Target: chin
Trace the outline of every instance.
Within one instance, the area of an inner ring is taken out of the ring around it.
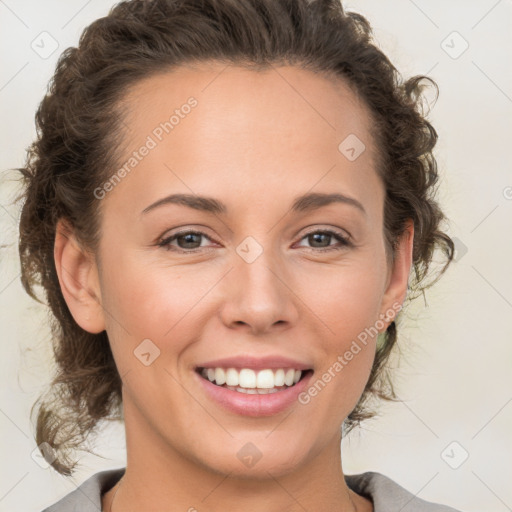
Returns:
[[[308,453],[303,443],[298,438],[296,443],[287,442],[287,443],[266,440],[263,438],[269,434],[265,433],[259,435],[260,441],[247,441],[239,439],[233,439],[227,443],[220,442],[206,449],[200,453],[196,453],[196,461],[209,471],[223,475],[229,474],[230,478],[239,478],[243,480],[251,479],[262,480],[267,479],[271,476],[276,477],[284,476],[292,472],[306,460]]]

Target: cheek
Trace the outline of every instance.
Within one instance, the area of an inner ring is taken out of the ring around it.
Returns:
[[[317,346],[318,364],[308,387],[299,397],[299,402],[307,407],[310,415],[325,431],[326,436],[333,435],[344,420],[355,407],[367,383],[375,357],[377,334],[374,328],[379,309],[379,285],[381,281],[378,275],[356,273],[352,276],[341,275],[338,279],[332,279],[322,295],[318,297],[312,309],[319,312],[322,322],[327,328],[323,329]]]
[[[327,275],[310,275],[310,281],[316,283],[315,293],[310,293],[308,300],[310,309],[317,313],[323,326],[322,335],[319,339],[320,365],[308,393],[310,399],[321,392],[322,397],[318,403],[328,404],[324,408],[326,414],[336,416],[336,420],[343,420],[356,404],[367,382],[375,356],[379,315],[385,280],[385,264],[380,265],[377,257],[373,262],[369,261],[356,263],[344,267],[326,269]]]
[[[384,272],[376,257],[373,262],[355,261],[343,266],[326,268],[320,272],[310,274],[304,289],[304,296],[311,310],[318,314],[329,334],[328,338],[340,349],[348,342],[356,337],[367,328],[374,325],[379,315],[384,288]]]
[[[177,336],[184,325],[190,326],[190,319],[194,317],[194,311],[210,286],[204,273],[185,271],[185,267],[175,267],[151,266],[144,264],[135,256],[127,254],[119,254],[115,257],[107,256],[105,266],[108,270],[103,277],[102,293],[106,315],[107,331],[112,341],[116,362],[124,366],[133,364],[130,357],[143,340],[149,339],[161,350],[179,353],[188,341],[182,336]],[[119,344],[119,350],[114,346]]]

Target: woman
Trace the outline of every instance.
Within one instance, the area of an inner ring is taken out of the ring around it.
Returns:
[[[449,511],[454,509],[422,501],[382,474],[343,475],[340,452],[341,435],[372,414],[371,397],[394,398],[385,365],[397,337],[396,318],[403,305],[434,282],[428,267],[438,247],[447,259],[441,273],[453,258],[453,242],[439,227],[444,217],[433,195],[438,173],[432,153],[437,133],[420,112],[422,76],[403,82],[385,55],[371,41],[369,23],[360,15],[345,12],[337,1],[277,0],[135,1],[122,2],[86,29],[78,46],[62,54],[50,90],[36,114],[40,131],[23,171],[26,187],[19,233],[24,286],[33,297],[37,281],[44,287],[54,317],[55,356],[59,369],[49,393],[38,402],[36,439],[45,458],[61,473],[69,476],[76,464],[70,452],[81,446],[100,420],[122,416],[126,431],[127,467],[98,473],[46,511],[99,510],[115,512],[177,510]]]

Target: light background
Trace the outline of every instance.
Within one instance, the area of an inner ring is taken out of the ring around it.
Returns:
[[[457,239],[457,261],[427,297],[428,308],[420,298],[407,316],[400,337],[402,353],[396,379],[402,403],[384,405],[381,416],[351,434],[342,444],[345,473],[355,473],[371,470],[384,473],[421,498],[448,504],[464,511],[506,512],[512,510],[512,324],[512,171],[510,158],[512,114],[512,2],[508,0],[385,0],[351,0],[345,7],[362,13],[371,21],[378,43],[404,75],[429,74],[439,83],[440,95],[430,117],[440,136],[436,153],[442,176],[440,198],[450,221],[449,234]],[[83,27],[108,12],[111,1],[0,0],[0,168],[3,174],[0,201],[0,244],[8,244],[0,253],[0,325],[2,356],[1,361],[0,430],[1,436],[0,511],[39,511],[57,500],[96,471],[125,465],[123,426],[112,424],[102,430],[95,449],[104,458],[86,455],[81,458],[81,469],[69,480],[32,460],[31,453],[36,447],[29,418],[29,409],[50,376],[50,351],[46,309],[28,298],[20,285],[16,243],[19,209],[12,204],[17,188],[6,170],[24,164],[25,149],[35,137],[34,112],[44,93],[59,54],[67,47],[76,44]],[[46,30],[60,45],[53,54],[43,59],[30,46],[42,43],[40,33]],[[470,457],[455,470],[447,462],[457,466],[466,451]],[[469,47],[460,55],[466,41]]]

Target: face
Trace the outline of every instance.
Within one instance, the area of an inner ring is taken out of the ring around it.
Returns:
[[[376,171],[376,152],[369,131],[371,122],[364,106],[346,85],[298,68],[285,66],[261,72],[213,63],[194,68],[187,67],[139,82],[124,99],[126,131],[118,175],[99,191],[102,229],[97,287],[102,307],[97,313],[104,323],[123,384],[124,413],[130,452],[151,453],[156,459],[177,456],[214,471],[280,475],[313,460],[328,448],[338,446],[340,426],[362,395],[374,358],[377,332],[387,327],[380,319],[402,299],[407,280],[395,275],[386,257],[383,229],[384,188]],[[220,382],[227,377],[232,389],[217,385],[200,374],[203,367]],[[285,386],[280,369],[292,379],[301,378],[294,386]],[[192,200],[161,200],[175,194],[189,195]],[[244,462],[247,455],[262,458],[252,467]]]

